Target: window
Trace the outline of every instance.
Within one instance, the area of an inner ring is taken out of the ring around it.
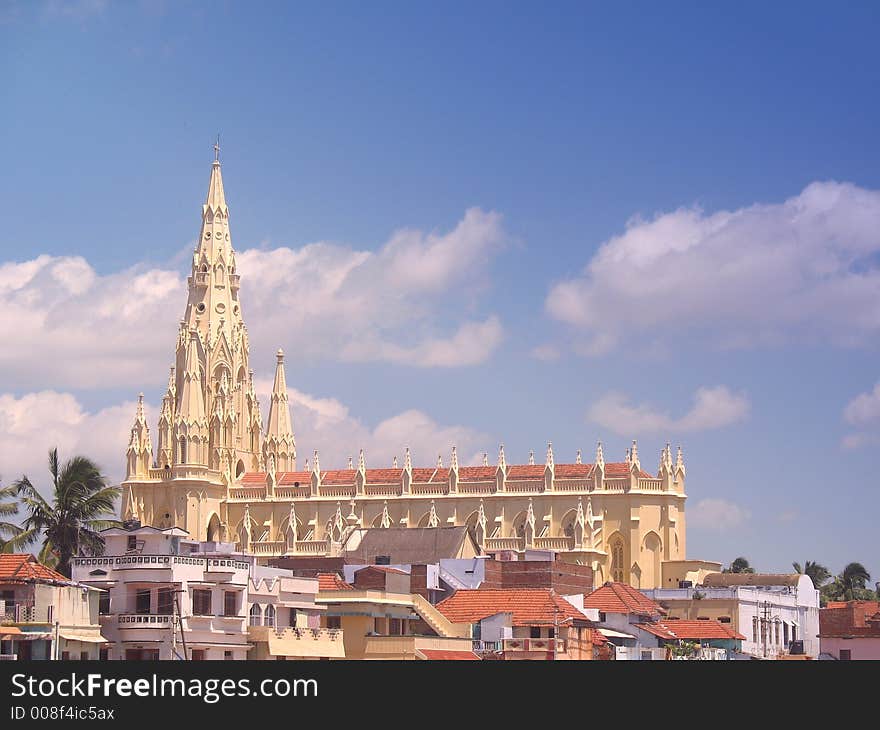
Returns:
[[[783,637],[784,645],[788,646],[789,642],[789,627],[788,623],[783,623]]]
[[[402,628],[402,624],[401,619],[397,618],[391,618],[389,622],[389,635],[403,635]]]
[[[266,608],[265,615],[265,624],[274,628],[276,625],[276,610],[273,604],[269,604]]]
[[[137,549],[137,540],[136,536],[132,535],[127,537],[127,551],[133,551]]]
[[[234,659],[233,652],[230,650],[225,650],[224,653],[224,660],[232,660]]]
[[[80,660],[82,661],[86,661],[90,659],[88,651],[81,651],[80,654]]]
[[[792,641],[796,641],[797,639],[797,628],[796,626],[792,626]]]
[[[289,610],[289,616],[288,625],[291,627],[297,627],[297,611],[294,607]]]
[[[758,642],[758,618],[753,616],[753,642],[756,643]]]
[[[206,651],[203,649],[193,649],[191,652],[191,660],[196,661],[204,661],[206,658]]]
[[[611,547],[611,554],[612,558],[611,571],[612,580],[616,582],[624,582],[625,573],[624,572],[624,548],[622,539],[617,539]]]
[[[327,628],[332,629],[341,629],[341,617],[337,616],[329,616],[326,618]]]
[[[599,612],[599,621],[603,623],[606,621],[606,616],[605,612]]]
[[[224,616],[236,616],[238,612],[237,602],[238,604],[238,595],[236,591],[224,591]]]
[[[47,608],[47,622],[51,624],[54,620],[54,606],[50,604]],[[87,595],[84,591],[83,596]]]
[[[730,624],[731,622],[731,617],[729,616],[722,616],[718,618],[719,623],[723,623]]]
[[[261,626],[262,624],[263,615],[261,607],[259,604],[253,604],[250,609],[249,614],[249,626]]]
[[[165,615],[169,615],[174,613],[173,607],[174,593],[173,589],[169,588],[161,588],[158,592],[158,603],[157,610],[159,614]]]
[[[100,661],[109,661],[109,648],[103,647],[99,649],[99,657]]]
[[[69,660],[70,658],[70,652],[68,651],[62,651],[61,659],[65,661]]]
[[[110,593],[105,591],[100,594],[99,599],[99,614],[106,615],[111,613],[110,602]]]
[[[136,601],[135,612],[138,614],[149,614],[150,612],[151,604],[150,589],[141,589],[136,591]]]
[[[841,649],[839,652],[839,659],[848,661],[851,660],[851,650],[847,649]]]
[[[211,591],[203,589],[194,589],[192,594],[193,614],[196,615],[212,615],[211,603]]]
[[[537,639],[541,638],[541,628],[533,625],[530,629],[530,638]]]
[[[778,644],[780,643],[780,622],[776,621],[778,622],[775,622],[775,643]]]

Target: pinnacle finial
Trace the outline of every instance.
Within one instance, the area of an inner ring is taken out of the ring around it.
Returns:
[[[409,447],[405,447],[404,464],[404,470],[408,471],[412,469],[411,453]]]
[[[529,459],[528,464],[531,465],[535,465],[534,454],[534,450],[530,450],[529,455]]]
[[[398,458],[396,455],[393,457],[392,464],[392,468],[397,469],[398,467]]]
[[[366,469],[364,449],[362,447],[359,451],[358,464],[358,470],[364,473]]]
[[[349,454],[348,461],[348,470],[353,470],[353,457]]]
[[[438,454],[437,465],[437,469],[443,468],[442,455],[443,454]]]
[[[276,353],[276,356],[278,364],[282,364],[284,359],[284,354],[283,349],[279,348]]]
[[[451,454],[451,468],[457,472],[459,467],[458,463],[457,450],[455,445],[453,444]]]
[[[482,456],[482,460],[483,466],[489,466],[488,456],[488,452],[483,452]]]
[[[551,469],[554,468],[555,464],[554,456],[552,446],[552,442],[548,442],[547,448],[546,459],[546,466],[550,467]]]
[[[582,464],[582,456],[581,449],[577,449],[576,458],[576,464]]]

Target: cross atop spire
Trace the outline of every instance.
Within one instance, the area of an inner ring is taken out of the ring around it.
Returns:
[[[213,147],[215,155],[215,162],[219,163],[220,143],[220,135],[218,131],[216,142]]]

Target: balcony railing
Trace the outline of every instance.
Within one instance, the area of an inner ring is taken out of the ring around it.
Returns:
[[[520,551],[524,550],[524,538],[516,537],[496,537],[494,538],[486,538],[485,543],[486,550],[511,550]]]
[[[569,551],[574,549],[574,537],[568,536],[547,536],[543,537],[537,537],[533,539],[535,549],[562,551]]]
[[[25,601],[5,602],[0,601],[0,619],[7,622],[22,623],[32,623],[37,622],[37,610],[33,601],[23,600]],[[42,613],[46,614],[45,609]]]
[[[233,570],[248,570],[250,566],[247,562],[225,559],[171,555],[125,555],[121,556],[93,558],[89,557],[73,558],[73,567],[109,566],[119,569],[170,569],[176,565],[182,565],[199,566],[210,572],[229,572]]]
[[[173,616],[168,614],[119,614],[117,617],[117,624],[120,629],[141,629],[145,628],[168,629],[173,620]]]
[[[561,639],[545,638],[536,639],[534,638],[514,638],[503,640],[503,651],[528,652],[552,652],[565,653],[565,640]]]

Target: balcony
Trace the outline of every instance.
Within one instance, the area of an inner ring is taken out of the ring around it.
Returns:
[[[383,660],[413,660],[425,658],[433,651],[452,651],[473,654],[473,644],[471,638],[424,636],[365,636],[364,653],[362,657],[347,657],[355,658]],[[425,650],[429,651],[428,655],[421,653]]]
[[[525,547],[524,542],[524,538],[516,537],[495,537],[493,538],[486,538],[484,547],[487,551],[498,550],[504,550],[523,551]]]
[[[249,626],[248,631],[248,640],[257,645],[254,658],[264,658],[264,654],[273,657],[281,656],[293,658],[345,658],[343,631],[338,629],[285,627],[277,628],[266,626]],[[265,647],[259,645],[265,642]]]
[[[561,654],[565,654],[565,640],[561,639],[545,638],[536,639],[534,638],[514,638],[510,639],[504,639],[502,647],[504,652],[526,653],[537,653],[546,654],[552,656],[554,652]]]
[[[39,621],[37,614],[38,612],[33,600],[21,600],[13,602],[4,602],[0,601],[0,621],[7,623],[35,623]],[[45,617],[47,613],[45,606],[41,612]]]
[[[117,620],[117,625],[120,630],[148,628],[153,628],[168,629],[173,620],[173,616],[169,614],[118,614],[116,618]]]

